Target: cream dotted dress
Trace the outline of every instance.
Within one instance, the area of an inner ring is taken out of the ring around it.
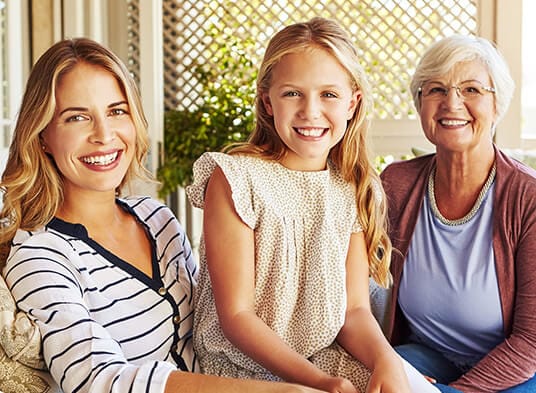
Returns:
[[[352,185],[344,181],[337,170],[330,166],[325,171],[307,172],[290,170],[276,162],[250,156],[232,156],[222,153],[205,153],[194,163],[194,184],[187,188],[188,197],[194,206],[203,208],[206,185],[214,169],[219,165],[231,187],[235,210],[244,223],[254,230],[256,258],[255,283],[255,303],[257,315],[292,348],[330,374],[348,377],[358,389],[364,391],[370,372],[335,343],[335,339],[344,322],[346,302],[345,277],[345,262],[351,233],[361,231],[355,204],[355,192]],[[203,372],[233,377],[278,380],[278,378],[238,350],[224,337],[219,324],[205,258],[203,240],[201,240],[200,251],[201,265],[197,290],[194,323],[194,345]]]

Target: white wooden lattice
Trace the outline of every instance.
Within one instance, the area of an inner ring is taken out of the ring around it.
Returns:
[[[200,94],[200,89],[193,70],[194,64],[209,63],[216,50],[209,32],[214,24],[223,32],[231,28],[233,36],[254,38],[257,46],[258,62],[270,37],[283,26],[299,21],[307,20],[315,16],[322,16],[337,20],[350,32],[362,56],[363,65],[367,70],[374,89],[375,103],[374,117],[382,119],[412,118],[414,114],[408,89],[411,76],[417,62],[424,49],[437,39],[454,33],[475,34],[477,30],[477,7],[474,0],[270,0],[266,1],[236,0],[163,0],[164,36],[165,104],[166,108],[186,109],[195,106]],[[233,20],[240,22],[238,28]]]
[[[127,66],[138,84],[140,83],[139,72],[140,57],[139,40],[139,0],[126,0],[127,6],[127,17],[128,43],[127,41],[128,49],[128,62]]]

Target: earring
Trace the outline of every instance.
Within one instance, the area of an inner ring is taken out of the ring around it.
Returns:
[[[43,151],[47,150],[46,149],[46,147],[43,143],[41,146]]]

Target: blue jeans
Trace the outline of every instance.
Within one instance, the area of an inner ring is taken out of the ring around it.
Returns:
[[[439,352],[421,344],[411,343],[398,346],[394,348],[397,353],[424,375],[434,378],[439,382],[435,385],[441,392],[448,393],[461,393],[457,389],[447,386],[450,382],[454,381],[462,375],[463,371]],[[501,393],[536,393],[536,376],[535,376],[523,383],[502,391]]]

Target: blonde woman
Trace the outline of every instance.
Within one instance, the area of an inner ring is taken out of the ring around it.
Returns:
[[[16,126],[7,164],[0,186],[3,192],[4,204],[0,217],[2,224],[0,243],[10,253],[3,274],[18,305],[39,327],[42,339],[44,358],[53,378],[64,392],[268,392],[296,392],[313,393],[313,389],[281,384],[234,380],[196,374],[199,369],[192,345],[193,295],[198,269],[185,233],[171,211],[160,203],[147,197],[119,198],[120,191],[133,179],[144,175],[143,164],[147,149],[147,126],[134,81],[121,61],[106,48],[87,38],[59,41],[42,55],[30,74]]]

